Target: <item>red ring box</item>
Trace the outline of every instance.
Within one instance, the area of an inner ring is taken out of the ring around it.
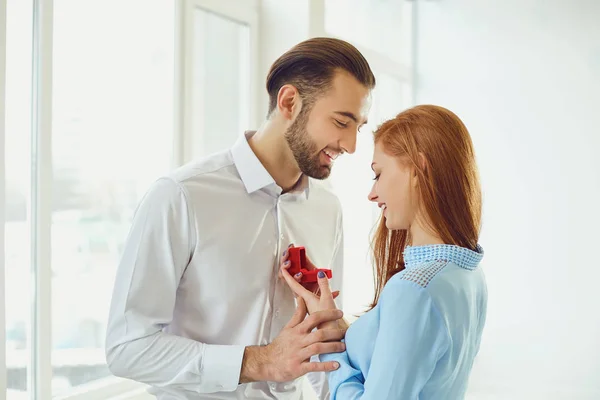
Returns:
[[[317,282],[318,278],[317,276],[318,272],[323,271],[326,275],[328,279],[332,279],[332,271],[329,269],[322,269],[306,270],[306,254],[305,247],[300,246],[298,247],[290,247],[288,250],[289,256],[288,258],[291,263],[291,267],[287,271],[293,276],[300,272],[302,273],[301,283],[312,283]]]

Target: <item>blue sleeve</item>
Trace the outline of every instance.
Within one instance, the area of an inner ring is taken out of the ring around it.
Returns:
[[[332,400],[360,399],[365,400],[383,400],[388,399],[417,400],[420,393],[431,376],[437,362],[449,348],[450,340],[445,324],[427,291],[414,283],[400,280],[391,280],[383,291],[379,304],[380,325],[367,378],[349,362],[347,352],[330,354],[321,356],[322,361],[337,361],[341,364],[339,369],[329,374],[329,383]],[[346,347],[360,350],[361,343],[349,342]]]

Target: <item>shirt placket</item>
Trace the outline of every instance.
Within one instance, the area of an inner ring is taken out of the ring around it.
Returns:
[[[275,209],[275,214],[277,221],[277,252],[273,266],[273,280],[271,288],[272,297],[271,298],[272,310],[269,339],[269,343],[273,341],[279,334],[288,321],[289,317],[285,311],[285,291],[287,286],[283,281],[279,279],[279,267],[282,254],[287,248],[290,243],[291,238],[285,225],[284,212],[286,201],[292,194],[285,194],[278,197]],[[299,392],[291,392],[287,393],[285,388],[289,383],[285,384],[270,382],[269,385],[270,392],[278,398],[293,399],[299,398]]]
[[[281,294],[281,286],[279,283],[278,273],[281,255],[287,246],[285,242],[286,239],[282,208],[285,203],[285,195],[280,195],[277,199],[275,210],[277,226],[277,236],[276,240],[277,244],[276,256],[273,265],[271,299],[272,309],[271,322],[271,326],[269,338],[270,342],[274,340],[279,333],[281,325],[281,311],[279,301]]]

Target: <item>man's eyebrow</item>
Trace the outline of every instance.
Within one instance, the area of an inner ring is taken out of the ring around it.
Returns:
[[[353,120],[355,123],[359,124],[359,121],[357,117],[354,113],[345,111],[335,111],[335,113],[349,118]],[[363,125],[368,123],[368,120],[365,120],[363,124]]]

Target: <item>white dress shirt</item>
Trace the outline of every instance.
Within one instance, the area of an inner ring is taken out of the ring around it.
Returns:
[[[170,176],[159,179],[143,198],[136,212],[117,273],[111,306],[106,339],[107,362],[113,374],[151,385],[150,392],[162,400],[187,399],[302,399],[302,379],[284,383],[260,382],[238,385],[244,349],[247,345],[265,345],[273,341],[295,312],[294,296],[278,274],[280,256],[290,243],[306,247],[308,255],[319,268],[331,268],[333,272],[332,288],[342,290],[342,266],[343,244],[341,208],[337,197],[321,182],[304,177],[299,183],[297,189],[284,194],[250,148],[247,138],[254,133],[248,132],[229,150],[212,155],[177,169]],[[325,373],[314,373],[307,376],[321,399],[330,397]]]

